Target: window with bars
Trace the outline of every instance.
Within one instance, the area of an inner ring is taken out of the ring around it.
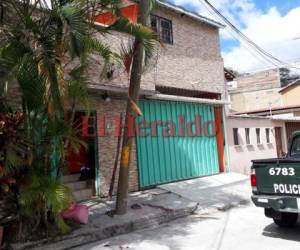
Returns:
[[[257,144],[261,144],[260,133],[260,128],[256,128],[256,132]]]
[[[246,144],[249,145],[250,145],[250,128],[245,128],[245,132]]]
[[[270,129],[268,128],[266,128],[266,142],[269,143],[270,143]]]
[[[233,133],[234,145],[237,145],[235,146],[239,145],[238,130],[238,128],[233,128]]]
[[[161,42],[169,44],[173,44],[173,38],[172,25],[172,21],[165,18],[160,17],[155,15],[151,15],[151,26],[153,30],[157,33]]]

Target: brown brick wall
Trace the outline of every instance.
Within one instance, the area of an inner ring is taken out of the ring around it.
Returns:
[[[107,137],[98,137],[99,160],[100,174],[100,190],[101,196],[107,196],[111,182],[111,178],[113,171],[114,164],[116,156],[117,144],[117,137],[112,135]],[[113,99],[109,102],[104,101],[101,96],[90,96],[90,110],[97,110],[97,115],[104,114],[106,118],[106,122],[109,123],[114,124],[115,116],[120,114],[120,112],[125,112],[126,106],[126,99]],[[132,191],[138,190],[138,175],[136,155],[136,145],[134,141],[134,143],[131,157],[130,170],[130,175],[129,190]],[[117,173],[114,189],[115,192],[117,189],[118,174]],[[111,125],[109,131],[113,132],[114,126]]]
[[[199,22],[187,17],[166,9],[161,8],[155,11],[156,15],[166,18],[172,21],[174,43],[172,45],[164,44],[160,47],[158,56],[154,57],[151,65],[143,76],[141,88],[145,90],[155,90],[155,85],[176,87],[220,93],[224,93],[224,79],[223,60],[220,53],[219,32],[217,28],[207,24]],[[113,80],[109,80],[99,79],[99,73],[102,67],[99,63],[99,58],[92,65],[88,75],[92,84],[97,85],[103,85],[127,87],[129,82],[129,76],[125,74],[123,69],[116,72]],[[120,43],[127,44],[130,39],[128,36],[118,33],[113,33],[115,34],[98,37],[114,48],[115,52],[120,53]]]
[[[155,14],[166,18],[172,21],[173,31],[173,45],[164,44],[156,67],[154,71],[146,75],[145,79],[153,80],[155,85],[159,85],[206,91],[219,93],[223,93],[224,89],[224,78],[223,61],[220,53],[219,34],[219,30],[216,28],[207,24],[196,21],[186,16],[161,8],[156,11]]]

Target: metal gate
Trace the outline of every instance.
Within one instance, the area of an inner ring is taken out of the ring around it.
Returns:
[[[144,187],[164,183],[196,177],[215,174],[219,172],[217,145],[215,133],[214,107],[210,105],[169,101],[145,100],[141,100],[139,105],[144,115],[139,118],[138,122],[139,134],[137,137],[137,149],[139,173],[140,187]]]

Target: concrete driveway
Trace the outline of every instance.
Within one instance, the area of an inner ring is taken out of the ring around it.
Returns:
[[[251,189],[250,185],[249,176],[244,175],[236,173],[225,173],[212,176],[204,177],[162,185],[159,186],[159,188],[164,189],[171,192],[179,195],[183,197],[199,204],[199,209],[214,208],[212,207],[221,208],[225,208],[242,202],[249,201],[251,194]]]
[[[120,236],[103,241],[76,248],[76,250],[119,250],[123,249],[134,250],[241,250],[239,249],[248,250],[296,250],[300,249],[300,222],[295,229],[280,229],[269,219],[264,217],[263,210],[250,204],[229,210],[225,212],[219,212],[207,215],[194,215],[186,218],[180,219],[164,225],[159,228],[151,229]]]

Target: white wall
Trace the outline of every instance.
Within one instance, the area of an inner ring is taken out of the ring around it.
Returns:
[[[274,127],[282,127],[282,133],[283,151],[286,152],[287,145],[285,137],[285,129],[284,122],[280,121],[273,121],[269,119],[255,118],[245,118],[227,117],[227,133],[228,147],[230,159],[230,171],[237,172],[244,174],[250,174],[251,160],[269,158],[276,158],[277,156],[275,137],[275,131]],[[238,146],[234,145],[233,132],[233,128],[238,128],[239,144]],[[250,145],[246,145],[245,128],[250,128]],[[270,127],[270,143],[266,143],[266,134],[265,129]],[[260,128],[260,138],[261,144],[257,145],[256,128]]]

